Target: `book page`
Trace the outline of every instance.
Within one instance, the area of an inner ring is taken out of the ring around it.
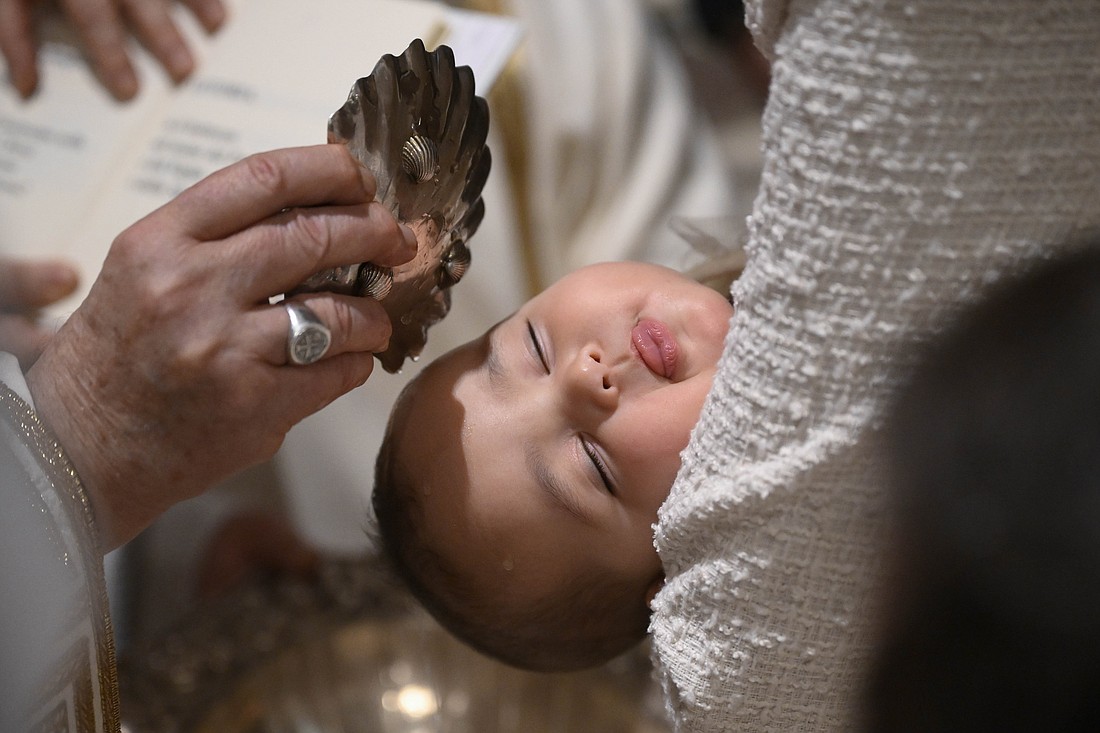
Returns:
[[[486,96],[511,59],[523,36],[522,24],[513,16],[495,15],[448,6],[445,15],[446,30],[441,42],[453,49],[457,65],[468,65],[474,70],[477,94]]]
[[[42,28],[39,55],[40,87],[31,101],[20,100],[10,85],[0,83],[0,253],[27,256],[54,254],[87,214],[95,199],[107,186],[114,163],[141,133],[171,88],[166,77],[145,54],[135,54],[135,67],[143,86],[138,96],[128,104],[116,102],[99,84],[74,44],[75,40],[56,16],[47,16]]]

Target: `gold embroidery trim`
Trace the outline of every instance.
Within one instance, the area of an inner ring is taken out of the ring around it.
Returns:
[[[63,502],[70,526],[76,531],[80,557],[73,559],[82,563],[85,576],[93,587],[92,607],[97,641],[97,664],[105,731],[120,732],[120,710],[115,645],[111,623],[101,547],[91,504],[78,475],[55,436],[40,420],[30,406],[0,381],[0,415],[17,434],[22,436],[24,443],[34,456],[41,470],[60,496],[68,500]],[[90,722],[89,730],[94,730],[94,720]]]

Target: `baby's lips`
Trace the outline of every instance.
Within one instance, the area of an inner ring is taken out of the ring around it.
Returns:
[[[643,319],[632,329],[631,339],[641,359],[650,371],[662,378],[672,379],[675,374],[679,353],[678,344],[667,325],[654,319]]]

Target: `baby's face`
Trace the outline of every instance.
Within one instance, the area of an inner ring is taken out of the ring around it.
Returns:
[[[421,487],[426,526],[437,547],[473,571],[478,583],[507,599],[530,600],[552,592],[582,568],[596,568],[644,589],[662,579],[660,564],[653,546],[653,523],[679,468],[679,457],[698,418],[720,356],[733,307],[719,294],[669,269],[640,263],[613,263],[584,268],[560,280],[480,338],[440,358],[421,374],[403,432],[401,470],[412,473]]]

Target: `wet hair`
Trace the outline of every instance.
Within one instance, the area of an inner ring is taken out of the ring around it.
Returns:
[[[575,576],[566,587],[556,588],[528,605],[502,603],[492,589],[479,586],[468,571],[434,543],[424,530],[423,511],[411,474],[402,463],[403,421],[409,410],[416,379],[403,390],[394,407],[376,463],[372,507],[381,553],[417,600],[447,630],[477,651],[514,667],[541,672],[571,671],[597,666],[628,650],[646,636],[650,613],[644,597],[645,590],[593,568]]]
[[[1100,723],[1100,476],[1100,238],[1093,244],[1039,265],[1005,285],[969,311],[926,354],[892,408],[887,431],[897,565],[886,627],[873,664],[865,697],[866,731],[1095,730]]]

